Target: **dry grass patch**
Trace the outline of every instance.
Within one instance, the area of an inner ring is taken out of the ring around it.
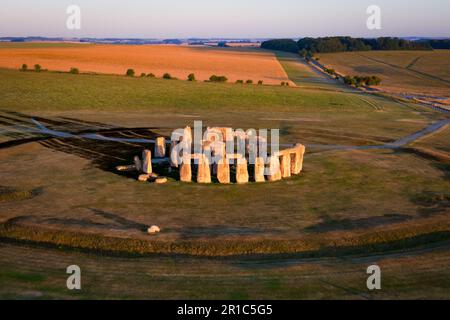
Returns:
[[[275,84],[279,85],[281,81],[290,81],[273,53],[257,49],[231,48],[215,48],[176,46],[154,46],[146,45],[142,46],[124,45],[89,45],[87,46],[59,46],[35,47],[31,46],[6,48],[0,49],[0,67],[11,68],[20,68],[25,62],[29,67],[39,63],[45,69],[60,71],[69,71],[71,67],[76,67],[82,72],[91,72],[113,74],[125,74],[126,69],[133,68],[137,74],[146,73],[153,73],[160,78],[166,72],[177,78],[184,79],[193,72],[198,80],[208,80],[211,75],[216,74],[225,75],[231,83],[239,79],[251,79],[256,83],[261,79],[266,84]]]
[[[397,93],[426,94],[443,96],[448,98],[450,94],[450,51],[438,50],[436,51],[385,51],[353,52],[322,54],[320,56],[320,61],[329,68],[333,68],[339,73],[352,76],[357,75],[369,76],[375,75],[381,78],[382,82],[379,88],[388,92]]]

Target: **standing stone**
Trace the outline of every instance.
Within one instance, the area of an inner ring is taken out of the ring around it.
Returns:
[[[190,155],[185,155],[184,157],[183,155],[182,163],[180,169],[180,180],[183,182],[191,182],[192,180],[191,157],[190,156]]]
[[[179,164],[178,163],[178,159],[179,155],[177,153],[177,143],[176,141],[172,141],[171,143],[170,150],[170,166],[173,168],[178,168]]]
[[[166,141],[164,137],[159,137],[156,139],[155,146],[155,157],[158,158],[164,158],[166,153]]]
[[[152,172],[152,156],[151,151],[147,150],[144,150],[143,153],[142,157],[143,161],[142,166],[142,171],[147,174],[151,174]]]
[[[255,160],[254,170],[255,182],[265,182],[265,175],[264,177],[265,165],[264,158],[260,157],[257,157]]]
[[[236,175],[236,182],[239,184],[244,184],[249,182],[249,177],[248,170],[247,161],[245,158],[241,158],[237,160]]]
[[[212,183],[211,178],[210,166],[208,158],[206,155],[202,154],[199,160],[198,166],[197,177],[197,183],[206,184]]]
[[[295,148],[295,156],[292,157],[291,164],[291,170],[292,174],[297,175],[301,173],[303,166],[303,162],[305,151],[306,150],[304,145],[298,144]]]
[[[269,171],[268,180],[272,182],[274,181],[278,181],[282,179],[282,175],[281,174],[279,157],[277,156],[271,156],[270,158]]]
[[[220,141],[214,141],[211,145],[211,153],[213,161],[213,175],[217,175],[218,169],[218,162],[226,157],[226,145],[224,142]]]
[[[187,126],[188,127],[185,127],[182,140],[183,141],[188,145],[191,145],[193,141],[192,136],[192,131],[191,127]]]
[[[286,153],[281,156],[281,172],[282,178],[286,178],[291,177],[291,157],[289,153]]]
[[[134,159],[134,163],[135,167],[138,172],[142,172],[142,162],[139,157],[140,156],[135,156]]]
[[[210,129],[216,132],[220,132],[223,142],[231,141],[234,139],[233,130],[232,128],[222,127],[218,127]]]
[[[227,159],[223,158],[218,162],[218,163],[216,166],[217,173],[217,177],[218,181],[222,184],[229,184],[230,182],[230,167]]]

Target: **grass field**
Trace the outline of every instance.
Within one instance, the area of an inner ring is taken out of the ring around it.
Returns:
[[[336,91],[352,91],[349,87],[342,84],[332,79],[323,73],[311,67],[297,54],[277,51],[276,56],[285,70],[289,78],[298,86],[303,88]]]
[[[378,146],[394,142],[446,117],[437,111],[379,96],[344,91],[330,83],[308,80],[319,76],[287,56],[278,57],[281,63],[298,87],[258,86],[129,78],[111,75],[77,75],[49,72],[39,73],[0,69],[0,175],[0,223],[8,221],[13,228],[0,230],[1,235],[13,240],[35,240],[32,246],[2,243],[0,247],[0,296],[4,298],[255,298],[358,298],[449,298],[448,215],[450,211],[449,163],[414,148],[423,146],[448,154],[447,128],[400,148],[328,150],[326,146]],[[281,143],[306,143],[308,147],[303,175],[271,184],[235,186],[184,184],[172,180],[166,185],[143,184],[112,170],[116,165],[129,163],[146,145],[49,136],[37,131],[31,117],[53,130],[76,133],[85,132],[102,134],[109,137],[153,137],[202,119],[205,126],[231,126],[235,128],[281,128]],[[147,241],[182,248],[186,254],[207,255],[211,252],[194,249],[204,245],[216,255],[228,255],[246,250],[267,255],[218,258],[172,256],[103,256],[93,253],[73,252],[65,247],[88,248],[87,244],[105,249],[109,242],[98,237],[112,237],[122,245],[132,247],[129,240]],[[85,273],[84,289],[78,296],[65,291],[65,266],[78,263]],[[365,287],[366,267],[378,262],[383,270],[383,291],[369,293]],[[159,225],[163,232],[154,238],[147,236],[143,230],[151,224]],[[36,246],[39,242],[62,244],[60,250]],[[293,256],[266,254],[298,252]]]
[[[3,44],[0,48],[0,67],[17,69],[25,63],[30,67],[39,64],[45,69],[60,71],[67,71],[74,66],[82,72],[93,72],[111,74],[125,74],[127,69],[133,68],[137,75],[152,73],[161,78],[165,72],[184,81],[190,73],[194,73],[198,80],[208,80],[211,75],[224,75],[232,82],[239,80],[253,80],[255,84],[260,80],[267,84],[274,84],[278,85],[283,81],[288,81],[286,74],[273,53],[251,48],[217,48],[174,46],[159,46],[153,45],[139,46],[121,45],[45,44],[35,43],[37,44]]]
[[[450,51],[446,50],[437,50],[435,51],[384,51],[354,52],[323,54],[319,54],[320,62],[329,68],[333,68],[340,73],[346,75],[374,75],[379,76],[382,80],[382,84],[379,89],[394,93],[400,93],[420,95],[432,95],[446,98],[450,98]]]

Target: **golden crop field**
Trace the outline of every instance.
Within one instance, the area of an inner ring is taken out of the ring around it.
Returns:
[[[446,97],[450,97],[450,50],[436,50],[434,51],[385,51],[353,52],[322,54],[320,56],[320,62],[329,68],[333,68],[338,72],[345,75],[377,75],[383,80],[380,89],[394,93],[419,94],[436,95]]]
[[[46,69],[58,71],[67,71],[73,67],[77,68],[82,72],[90,72],[114,74],[124,74],[128,68],[132,68],[136,71],[136,75],[143,73],[153,73],[159,78],[166,72],[180,79],[186,79],[189,73],[194,73],[198,80],[207,80],[213,74],[226,76],[232,82],[251,79],[255,82],[262,80],[266,84],[279,84],[283,81],[289,81],[288,77],[273,53],[261,50],[248,48],[214,48],[162,45],[158,46],[152,45],[139,46],[127,45],[96,45],[44,46],[36,44],[36,46],[4,45],[0,46],[0,67],[9,68],[18,68],[24,63],[31,67],[35,64],[39,64]]]

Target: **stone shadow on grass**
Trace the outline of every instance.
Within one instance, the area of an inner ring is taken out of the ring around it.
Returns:
[[[316,233],[324,232],[335,231],[343,231],[359,229],[379,226],[389,224],[403,222],[413,219],[413,217],[409,215],[391,214],[385,214],[387,215],[355,219],[335,219],[328,216],[323,216],[322,219],[323,221],[317,224],[308,227],[303,230]]]
[[[425,191],[412,197],[411,198],[411,202],[420,207],[417,210],[421,217],[430,217],[434,215],[441,214],[445,212],[450,209],[450,193],[439,193],[431,191]]]
[[[148,227],[147,225],[136,222],[125,218],[117,214],[112,213],[97,209],[92,208],[88,208],[94,215],[99,216],[105,219],[113,221],[116,226],[120,226],[122,230],[123,229],[135,229],[139,231],[146,232]]]
[[[37,141],[43,146],[50,149],[74,155],[91,161],[96,168],[116,174],[133,178],[137,178],[136,174],[132,174],[125,172],[118,172],[115,166],[122,165],[128,165],[133,163],[133,156],[141,154],[144,149],[148,149],[153,151],[154,144],[135,142],[113,141],[105,140],[113,138],[137,140],[136,139],[152,140],[162,135],[155,132],[159,128],[115,128],[108,124],[101,123],[66,117],[47,118],[31,114],[27,114],[15,111],[4,110],[0,110],[0,124],[14,128],[23,128],[24,133],[8,132],[6,134],[14,134],[14,140],[4,143],[4,147],[9,147],[15,145]],[[101,140],[97,140],[78,137],[63,137],[50,136],[37,132],[31,131],[37,129],[36,124],[32,122],[32,119],[36,120],[50,130],[59,131],[66,133],[77,135],[88,134],[98,134],[107,139]]]
[[[40,225],[44,224],[87,228],[91,227],[103,229],[126,230],[136,230],[142,232],[146,232],[148,227],[147,225],[130,220],[113,213],[93,208],[86,208],[96,216],[106,220],[108,220],[108,222],[95,221],[91,219],[83,218],[63,218],[48,216],[37,216],[27,215],[17,216],[8,220],[6,223],[12,224],[17,223],[26,222]]]
[[[184,240],[199,238],[210,238],[212,239],[224,236],[250,236],[268,234],[279,234],[283,232],[276,230],[268,230],[260,228],[248,227],[236,227],[220,225],[213,225],[215,226],[201,227],[185,227],[177,229],[170,230],[179,234],[181,239]]]

